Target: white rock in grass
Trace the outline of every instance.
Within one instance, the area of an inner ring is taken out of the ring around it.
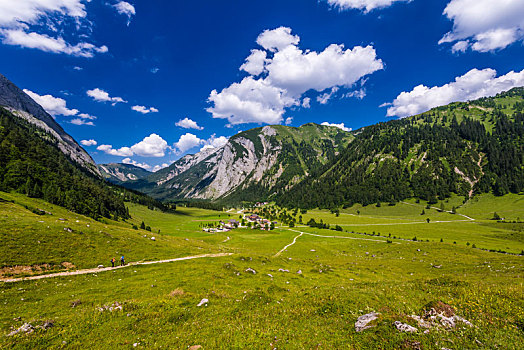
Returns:
[[[374,327],[375,326],[369,326],[368,324],[373,321],[377,319],[379,315],[379,313],[370,313],[359,317],[355,323],[355,328],[357,332],[360,332],[366,329]]]
[[[199,307],[208,303],[210,301],[206,298],[203,298],[197,306],[198,307]]]
[[[24,323],[22,326],[15,330],[9,333],[8,336],[13,336],[20,333],[24,333],[29,334],[33,332],[35,328],[29,323]]]
[[[251,274],[256,274],[256,271],[255,270],[251,268],[248,268],[244,271],[246,272],[253,273]]]
[[[410,333],[417,332],[418,330],[418,329],[407,324],[403,323],[399,321],[395,321],[394,324],[397,329],[402,332],[406,332]]]
[[[156,241],[156,238],[155,237],[151,237],[152,242],[153,241]]]

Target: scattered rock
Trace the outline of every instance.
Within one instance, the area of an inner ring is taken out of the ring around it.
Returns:
[[[170,292],[170,296],[173,297],[181,296],[185,294],[184,290],[180,288],[176,288],[176,289]]]
[[[441,265],[432,265],[433,268],[435,268],[439,269],[443,266]]]
[[[355,329],[358,333],[366,329],[371,328],[376,326],[372,325],[369,325],[369,323],[377,319],[378,319],[379,313],[370,313],[359,317],[355,323]]]
[[[289,272],[289,270],[280,268],[279,269],[278,271],[281,272]]]
[[[248,268],[244,271],[250,273],[255,274],[257,273],[254,269],[250,268]]]
[[[40,328],[44,329],[45,330],[52,328],[54,325],[54,321],[52,320],[48,320],[43,323],[43,324]]]
[[[418,341],[413,341],[405,340],[402,344],[402,349],[418,350],[422,350],[423,349],[422,344]]]
[[[98,265],[98,269],[99,267],[100,269],[105,267],[103,266],[105,265]]]
[[[156,238],[155,237],[151,237],[152,242],[153,241],[156,241]]]
[[[269,274],[266,274],[270,277],[273,278],[273,275]]]
[[[201,303],[197,304],[197,307],[199,307],[208,303],[209,301],[208,299],[204,298],[199,302]]]
[[[298,269],[297,274],[302,274],[302,272],[303,271],[299,270]]]
[[[407,324],[403,323],[399,321],[396,321],[393,323],[398,330],[402,332],[406,332],[410,333],[417,332],[418,330],[418,329]]]
[[[316,252],[316,250],[314,249],[309,250],[312,252]]]
[[[190,347],[189,346],[189,350],[197,350],[202,349],[202,346],[200,345],[194,345]]]
[[[35,329],[30,323],[24,323],[23,325],[9,333],[8,336],[13,336],[17,334],[22,333],[28,334],[32,333]]]
[[[68,227],[67,226],[66,228],[65,226],[64,231],[71,233],[74,231],[70,228]]]
[[[71,302],[71,307],[74,308],[83,303],[82,302],[79,298],[78,300],[75,300]]]
[[[109,305],[105,305],[96,309],[101,312],[106,311],[106,310],[111,312],[116,311],[121,311],[123,310],[123,306],[118,302],[114,302],[114,303],[108,306]]]
[[[409,316],[413,319],[417,321],[419,326],[427,329],[428,330],[432,328],[442,327],[446,329],[451,329],[456,327],[459,322],[470,327],[474,326],[469,321],[455,314],[455,311],[453,307],[440,301],[436,302],[431,302],[425,306],[422,316],[415,315]]]

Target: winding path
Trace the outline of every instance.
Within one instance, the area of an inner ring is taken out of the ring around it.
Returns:
[[[165,263],[188,260],[204,258],[214,258],[228,256],[233,255],[233,253],[218,253],[216,254],[207,254],[177,258],[157,261],[135,262],[130,263],[124,266],[97,268],[79,270],[62,272],[51,274],[32,276],[18,278],[6,279],[0,279],[1,282],[10,283],[31,280],[36,280],[55,277],[80,275],[103,272],[108,271],[125,268],[133,266],[158,264]]]
[[[273,257],[277,257],[283,253],[286,249],[295,244],[298,238],[304,235],[314,236],[315,237],[328,238],[345,239],[358,240],[371,241],[376,242],[387,243],[387,240],[370,239],[364,238],[353,237],[341,236],[329,236],[310,233],[290,229],[287,230],[292,231],[300,234],[293,239],[293,242],[287,245],[277,253]],[[400,244],[402,243],[394,242],[392,243],[396,244]]]

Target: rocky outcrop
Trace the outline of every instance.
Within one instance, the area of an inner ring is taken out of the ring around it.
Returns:
[[[101,175],[95,163],[89,154],[68,134],[63,129],[45,110],[23,91],[11,82],[4,76],[0,74],[0,106],[6,109],[16,116],[42,129],[46,133],[41,137],[45,137],[51,141],[56,142],[57,147],[72,160],[93,174],[100,176]]]
[[[310,124],[297,128],[282,126],[266,126],[242,132],[230,138],[226,144],[219,148],[205,148],[197,154],[185,156],[170,166],[155,173],[146,178],[145,183],[133,188],[147,193],[159,199],[191,198],[198,199],[222,199],[257,185],[268,193],[289,188],[302,180],[313,168],[321,165],[334,158],[337,153],[349,143],[353,136],[349,133],[333,127]]]

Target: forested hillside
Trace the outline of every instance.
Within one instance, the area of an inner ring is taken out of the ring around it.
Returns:
[[[129,214],[125,206],[122,193],[115,193],[115,189],[107,185],[103,180],[73,164],[70,159],[56,147],[56,140],[42,129],[19,118],[0,107],[0,191],[14,191],[19,192],[35,198],[41,198],[51,203],[62,206],[72,211],[95,218],[103,217],[114,218],[128,218]],[[134,198],[138,195],[129,194],[129,199]]]
[[[277,202],[282,205],[305,208],[332,208],[360,203],[365,205],[382,202],[392,203],[410,197],[416,197],[436,203],[438,199],[444,199],[455,193],[468,197],[476,193],[493,192],[499,196],[509,192],[518,193],[524,190],[524,88],[518,88],[496,96],[466,103],[457,103],[437,108],[417,116],[378,124],[364,128],[357,133],[355,138],[336,160],[326,165],[317,173],[309,177],[286,193],[277,197]]]

